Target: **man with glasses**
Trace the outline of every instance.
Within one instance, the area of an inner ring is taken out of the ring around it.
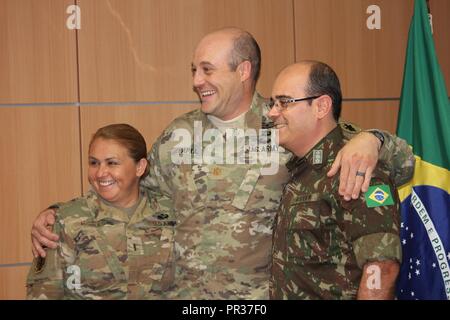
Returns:
[[[340,117],[342,99],[339,81],[334,71],[323,62],[305,61],[286,67],[278,76],[273,87],[269,114],[279,132],[279,143],[295,155],[287,164],[290,173],[290,180],[284,190],[274,229],[270,297],[277,299],[392,299],[401,258],[401,249],[399,235],[399,201],[395,184],[389,176],[389,172],[381,162],[373,172],[369,190],[352,201],[344,201],[338,191],[339,181],[337,177],[328,177],[327,173],[339,151],[346,142],[341,127],[336,124]]]
[[[210,147],[210,142],[201,140],[207,132],[215,132],[214,137],[227,139],[226,131],[253,129],[257,131],[268,125],[266,101],[255,90],[259,74],[261,59],[259,46],[251,34],[236,28],[226,28],[206,35],[200,42],[195,50],[191,67],[194,87],[201,101],[200,109],[184,114],[171,123],[153,145],[149,158],[151,164],[149,177],[141,184],[148,190],[150,198],[158,204],[163,217],[165,211],[174,212],[178,221],[175,238],[177,253],[175,281],[173,289],[161,294],[161,298],[174,299],[267,299],[269,295],[269,268],[273,221],[280,199],[283,186],[288,177],[285,163],[290,154],[286,152],[280,154],[279,171],[272,175],[261,175],[262,163],[202,163],[198,150]],[[358,194],[363,183],[368,185],[370,173],[376,162],[381,142],[371,133],[362,133],[355,136],[342,152],[342,160],[337,162],[331,173],[335,174],[341,164],[342,192],[348,199]],[[385,133],[383,146],[380,151],[386,161],[392,163],[395,176],[402,180],[410,178],[413,166],[411,161],[405,163],[405,159],[413,159],[411,151],[403,141]],[[53,222],[53,214],[46,210],[36,221],[32,230],[35,255],[45,255],[40,243],[54,248],[56,237],[44,228]],[[173,137],[194,136],[200,130],[200,140],[192,139],[192,143],[179,147],[180,140]],[[173,154],[188,160],[180,163],[173,160]],[[355,171],[361,171],[364,176],[357,176]],[[357,134],[348,130],[348,137]],[[232,158],[238,153],[233,151]]]

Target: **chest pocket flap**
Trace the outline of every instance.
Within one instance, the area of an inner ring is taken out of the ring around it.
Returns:
[[[291,228],[297,230],[310,230],[318,228],[320,224],[321,204],[319,192],[312,194],[298,195],[294,201],[290,205],[289,211],[292,218],[290,219],[291,223]]]

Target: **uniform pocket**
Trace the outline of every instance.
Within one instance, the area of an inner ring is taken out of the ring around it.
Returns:
[[[291,220],[290,230],[312,230],[316,229],[320,227],[320,209],[321,209],[319,201],[306,201],[304,202],[295,202],[291,205],[289,209],[289,213],[291,217],[290,222]]]
[[[106,236],[101,227],[90,227],[86,226],[83,230],[79,232],[75,238],[77,255],[73,264],[69,265],[65,273],[67,274],[66,287],[72,283],[76,284],[80,282],[82,294],[101,294],[107,292],[125,290],[122,288],[126,283],[126,274],[125,274],[118,256],[124,253],[114,250],[110,245],[107,239],[112,238],[115,233],[117,236],[117,241],[123,241],[124,229],[122,224],[115,226],[109,226],[110,230],[109,229]]]
[[[322,205],[321,201],[304,201],[302,202],[296,202],[291,205],[289,212],[291,217],[287,241],[289,246],[288,255],[299,263],[315,261],[325,261],[328,255],[325,242],[329,241],[329,233],[323,228],[323,224],[321,222],[321,215]]]
[[[143,293],[144,297],[151,298],[151,294],[157,294],[169,289],[173,285],[174,281],[175,267],[174,244],[175,220],[153,221],[145,221],[148,227],[140,230],[140,234],[133,236],[132,240],[128,240],[129,245],[132,244],[134,251],[129,248],[130,262],[130,282],[135,282]]]

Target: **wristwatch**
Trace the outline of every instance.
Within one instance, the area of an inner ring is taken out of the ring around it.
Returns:
[[[369,130],[367,131],[371,133],[381,142],[380,149],[382,148],[385,140],[383,133],[380,132],[380,131],[373,129],[374,130]]]

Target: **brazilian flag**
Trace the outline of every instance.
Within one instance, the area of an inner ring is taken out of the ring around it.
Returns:
[[[402,215],[401,234],[403,257],[397,288],[398,299],[450,299],[450,195],[450,104],[444,80],[436,56],[426,4],[424,0],[415,0],[414,15],[410,26],[397,130],[397,134],[408,141],[415,155],[416,161],[413,181],[399,189]]]

